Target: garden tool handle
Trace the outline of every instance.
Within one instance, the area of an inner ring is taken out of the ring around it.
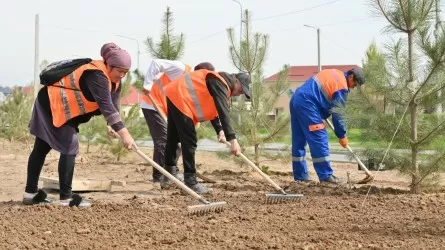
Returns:
[[[272,186],[283,194],[286,194],[286,192],[272,180],[271,180],[269,176],[262,172],[260,168],[256,166],[253,162],[248,159],[244,154],[240,153],[239,156],[239,157],[243,159],[245,163],[246,163],[256,171],[265,179],[269,182]],[[222,143],[224,143],[229,147],[231,147],[231,143],[230,143],[226,141],[222,141]]]
[[[352,150],[349,146],[348,144],[346,147],[346,148],[353,156],[354,158],[357,162],[361,168],[361,169],[365,171],[366,175],[371,176],[373,175],[370,172],[363,163],[358,157]],[[334,127],[332,123],[327,119],[325,119],[326,122],[331,129],[334,130]]]
[[[143,152],[138,149],[134,150],[134,151],[144,159],[152,166],[159,171],[165,176],[176,184],[182,189],[192,196],[197,199],[203,203],[208,204],[209,202],[201,196],[192,190],[179,180],[155,162],[150,158],[146,156]]]
[[[149,92],[145,95],[147,95],[149,99],[152,103],[153,106],[157,112],[158,112],[165,122],[167,125],[167,118],[162,114],[164,113],[161,113],[157,105],[154,101],[150,93]]]

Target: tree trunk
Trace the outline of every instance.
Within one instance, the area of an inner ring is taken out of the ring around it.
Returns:
[[[87,143],[87,148],[86,152],[88,155],[90,146],[90,141],[88,138]]]
[[[259,151],[259,144],[255,144],[254,146],[255,158],[255,165],[258,166],[259,166],[260,162],[259,161],[260,152]]]
[[[410,105],[411,119],[411,166],[412,172],[411,189],[410,187],[412,193],[418,193],[420,190],[419,176],[419,172],[417,160],[418,146],[418,138],[417,131],[418,133],[417,124],[418,126],[417,119],[417,105],[414,98],[409,105]],[[415,85],[413,71],[413,29],[410,28],[410,30],[408,33],[408,51],[409,55],[408,56],[409,82],[411,85],[413,95],[415,91]]]

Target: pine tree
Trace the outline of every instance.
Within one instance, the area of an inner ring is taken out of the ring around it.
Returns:
[[[33,101],[31,97],[23,93],[23,89],[20,87],[16,87],[8,97],[0,105],[0,136],[7,139],[11,141],[18,140],[26,139],[29,134],[29,130],[28,125],[31,117],[31,113]]]
[[[153,38],[147,37],[146,43],[149,53],[155,58],[161,59],[176,60],[182,56],[184,52],[184,47],[185,39],[183,33],[179,35],[174,35],[173,22],[173,14],[168,6],[162,21],[163,27],[163,34],[162,34],[159,42],[155,44]]]
[[[411,179],[411,190],[414,194],[419,192],[422,184],[426,184],[445,163],[445,153],[442,141],[445,130],[445,118],[425,113],[428,109],[432,110],[438,104],[443,102],[443,98],[439,98],[438,92],[445,87],[445,35],[442,28],[434,39],[430,21],[434,11],[434,0],[377,0],[372,2],[378,15],[383,16],[389,23],[385,31],[394,34],[401,34],[400,38],[386,45],[383,54],[374,45],[370,45],[364,65],[364,69],[367,79],[365,86],[359,94],[353,95],[347,105],[350,110],[348,119],[353,124],[366,124],[364,134],[377,139],[382,143],[373,149],[367,149],[364,153],[381,161],[396,129],[398,129],[391,147],[383,162],[386,167],[399,169],[403,173],[409,175]],[[427,154],[423,150],[434,149]]]
[[[234,66],[243,72],[247,72],[251,77],[252,82],[251,87],[251,98],[250,102],[246,102],[243,98],[237,98],[237,102],[232,108],[231,114],[235,130],[243,137],[239,138],[242,146],[254,146],[255,157],[254,161],[258,166],[260,163],[260,145],[268,142],[272,142],[289,133],[289,125],[290,123],[289,114],[285,113],[278,113],[272,121],[269,116],[276,114],[274,107],[280,95],[284,93],[289,87],[289,83],[287,79],[288,71],[288,67],[284,66],[280,73],[276,82],[264,84],[263,67],[265,62],[269,43],[269,38],[267,34],[255,33],[251,31],[249,13],[247,9],[244,14],[244,33],[240,43],[236,41],[233,29],[229,28],[228,31],[230,57]]]

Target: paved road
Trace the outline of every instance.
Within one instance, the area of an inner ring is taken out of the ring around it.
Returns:
[[[228,150],[226,146],[213,140],[204,139],[198,142],[198,150],[204,151],[217,152],[222,152]],[[341,148],[332,147],[335,148],[335,152],[331,152],[330,157],[331,161],[336,162],[350,162],[354,163],[356,160],[350,160],[345,149],[345,153],[337,152]],[[272,154],[277,154],[281,152],[279,151],[291,149],[284,144],[280,144],[270,143],[265,145],[265,151]],[[153,143],[150,139],[146,141],[137,141],[138,145],[145,147],[153,147]],[[310,159],[310,155],[308,152],[308,159]]]

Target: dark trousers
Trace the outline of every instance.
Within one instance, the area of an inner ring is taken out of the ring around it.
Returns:
[[[158,111],[152,110],[143,108],[142,111],[150,132],[154,145],[153,160],[158,164],[164,168],[165,163],[164,158],[165,160],[165,152],[167,140],[167,125],[164,119]],[[153,167],[153,173],[152,177],[155,179],[160,178],[162,174],[157,170]],[[179,158],[180,152],[180,147],[176,146],[177,154],[176,152],[177,156],[173,164],[169,166],[177,166],[177,162]]]
[[[196,174],[195,161],[195,153],[197,146],[197,139],[196,132],[193,120],[186,116],[173,105],[169,99],[167,99],[168,114],[167,137],[167,143],[165,153],[165,166],[172,166],[175,162],[178,156],[177,151],[177,145],[180,141],[181,145],[183,162],[184,168],[184,177],[187,174]]]
[[[25,192],[32,193],[36,193],[38,190],[38,182],[39,178],[46,156],[52,148],[45,142],[36,136],[34,147],[29,157],[27,169],[27,181],[26,185]],[[60,190],[60,199],[66,199],[71,198],[72,194],[72,183],[74,171],[75,159],[76,155],[69,155],[61,154],[59,160],[58,167]]]

